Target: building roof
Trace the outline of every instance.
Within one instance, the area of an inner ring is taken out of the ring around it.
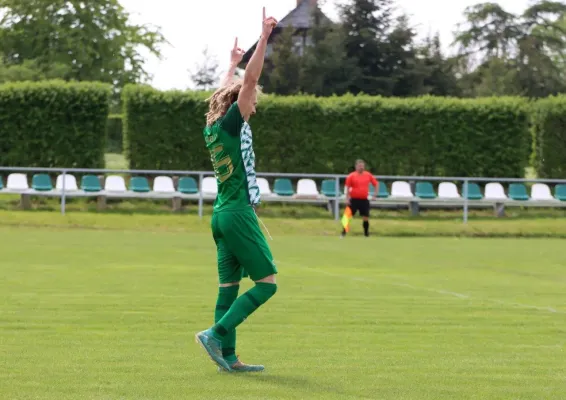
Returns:
[[[274,38],[278,34],[285,28],[291,27],[300,30],[306,30],[312,27],[312,12],[314,7],[318,7],[316,0],[299,0],[296,8],[294,9],[282,19],[278,23],[273,32],[268,42],[272,42]],[[240,67],[245,66],[251,57],[257,45],[257,41],[244,55]],[[323,22],[332,22],[325,14],[321,13],[322,17],[327,21]]]

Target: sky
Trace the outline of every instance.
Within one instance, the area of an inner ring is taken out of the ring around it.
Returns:
[[[146,69],[152,77],[151,84],[160,90],[192,88],[189,69],[194,71],[203,58],[202,53],[207,46],[210,54],[218,61],[221,72],[228,67],[230,50],[236,36],[239,41],[239,46],[246,50],[254,44],[261,32],[262,6],[266,7],[267,14],[280,20],[296,6],[298,0],[119,0],[130,14],[132,22],[157,26],[169,43],[162,46],[162,60],[147,55]],[[466,7],[486,0],[396,0],[397,11],[406,13],[421,39],[432,33],[439,32],[444,49],[449,52],[455,52],[454,48],[450,46],[458,23],[463,22],[463,12]],[[507,12],[520,13],[529,5],[530,0],[499,0],[498,2]],[[338,19],[334,0],[327,0],[321,8],[330,19]]]

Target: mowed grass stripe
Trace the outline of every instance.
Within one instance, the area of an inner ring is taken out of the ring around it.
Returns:
[[[245,361],[265,363],[269,370],[261,376],[235,376],[219,374],[194,342],[191,335],[211,324],[216,296],[215,247],[209,233],[136,232],[18,228],[0,228],[2,247],[0,266],[0,399],[182,399],[458,399],[560,399],[566,391],[566,322],[563,314],[512,306],[513,301],[566,311],[565,283],[560,273],[564,260],[562,240],[530,240],[353,238],[281,236],[270,242],[280,271],[278,295],[239,328],[238,352]],[[471,297],[463,298],[436,290],[450,291]],[[251,285],[245,280],[242,292]]]

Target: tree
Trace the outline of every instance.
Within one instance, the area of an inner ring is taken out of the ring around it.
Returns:
[[[426,73],[423,82],[425,92],[432,95],[439,96],[461,96],[461,91],[458,85],[458,80],[456,74],[457,62],[453,59],[447,59],[442,53],[440,38],[438,33],[432,37],[428,37],[425,41],[424,45],[419,48],[419,55],[422,59]]]
[[[80,0],[0,0],[0,53],[7,66],[18,65],[33,61],[41,71],[49,71],[55,65],[70,66],[65,78],[81,81],[93,80],[110,83],[119,88],[125,84],[143,81],[150,76],[144,68],[145,60],[141,52],[146,51],[156,56],[160,56],[159,46],[166,41],[157,29],[147,26],[132,24],[127,13],[117,0],[92,0],[88,2]]]
[[[345,94],[358,78],[359,74],[356,60],[348,57],[345,47],[346,35],[340,24],[335,24],[323,18],[320,9],[316,8],[312,17],[313,23],[307,40],[309,44],[304,53],[302,80],[301,88],[306,93],[322,96],[340,95]]]
[[[55,64],[43,69],[39,67],[36,61],[32,60],[28,60],[18,65],[7,65],[3,62],[0,62],[0,83],[20,81],[37,81],[49,79],[66,79],[70,73],[70,67],[60,64]]]
[[[522,15],[518,16],[507,12],[495,3],[483,3],[468,8],[465,13],[468,27],[457,34],[455,42],[460,46],[459,56],[470,68],[466,71],[469,76],[462,80],[467,84],[473,83],[474,87],[463,88],[472,95],[494,94],[498,95],[511,94],[520,94],[532,97],[543,97],[566,90],[563,67],[560,63],[560,54],[564,54],[566,47],[566,27],[563,21],[566,14],[566,4],[559,2],[543,0],[527,8]]]
[[[391,95],[400,97],[415,96],[426,94],[428,90],[424,85],[424,80],[428,73],[428,69],[425,63],[418,56],[419,49],[414,44],[415,32],[409,25],[408,17],[404,15],[397,18],[397,23],[394,29],[388,36],[386,44],[388,50],[385,54],[385,61],[388,66],[388,70],[389,76],[394,80]]]
[[[265,91],[285,95],[290,95],[299,93],[301,89],[300,85],[301,81],[302,63],[302,57],[300,53],[303,50],[295,42],[295,40],[303,40],[302,36],[295,36],[295,28],[285,28],[280,35],[277,36],[273,44],[273,52],[271,56],[262,81]]]
[[[389,56],[392,49],[388,44],[388,40],[392,25],[392,0],[350,0],[339,6],[340,19],[346,36],[345,45],[347,56],[351,59],[355,59],[360,72],[359,76],[350,88],[353,93],[363,92],[374,95],[392,95],[395,80],[391,75],[392,68],[390,64],[391,58]]]
[[[202,53],[203,59],[202,63],[197,65],[197,67],[195,71],[191,73],[190,77],[192,81],[198,89],[203,90],[207,90],[211,88],[218,82],[219,76],[218,69],[219,65],[217,61],[213,56],[209,54],[208,47],[205,47]]]

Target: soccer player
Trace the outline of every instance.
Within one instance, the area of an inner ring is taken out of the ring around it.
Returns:
[[[204,137],[207,149],[209,150],[218,186],[218,194],[214,204],[211,225],[213,237],[217,248],[217,261],[219,281],[219,290],[215,311],[215,324],[208,329],[196,334],[196,340],[206,351],[211,359],[223,370],[231,372],[250,372],[263,371],[265,366],[243,364],[235,354],[236,338],[236,328],[255,311],[275,294],[277,289],[275,276],[277,272],[270,249],[259,226],[255,208],[260,202],[260,192],[256,181],[255,156],[252,146],[252,132],[248,121],[256,111],[259,78],[263,67],[268,39],[277,22],[273,17],[267,18],[264,7],[262,35],[247,66],[243,80],[231,82],[231,76],[226,78],[227,85],[219,88],[210,98]],[[256,285],[238,298],[239,285],[245,271]],[[237,40],[232,53],[232,66],[230,74],[234,72],[243,52],[237,48]]]
[[[358,212],[358,210],[363,220],[364,233],[367,238],[369,235],[369,224],[370,202],[368,198],[369,196],[369,185],[371,184],[375,186],[375,190],[373,198],[375,201],[378,191],[378,182],[372,174],[365,170],[365,162],[362,160],[356,160],[356,170],[348,175],[346,182],[346,203],[350,206],[353,216]],[[341,236],[344,237],[347,231],[343,229]]]

